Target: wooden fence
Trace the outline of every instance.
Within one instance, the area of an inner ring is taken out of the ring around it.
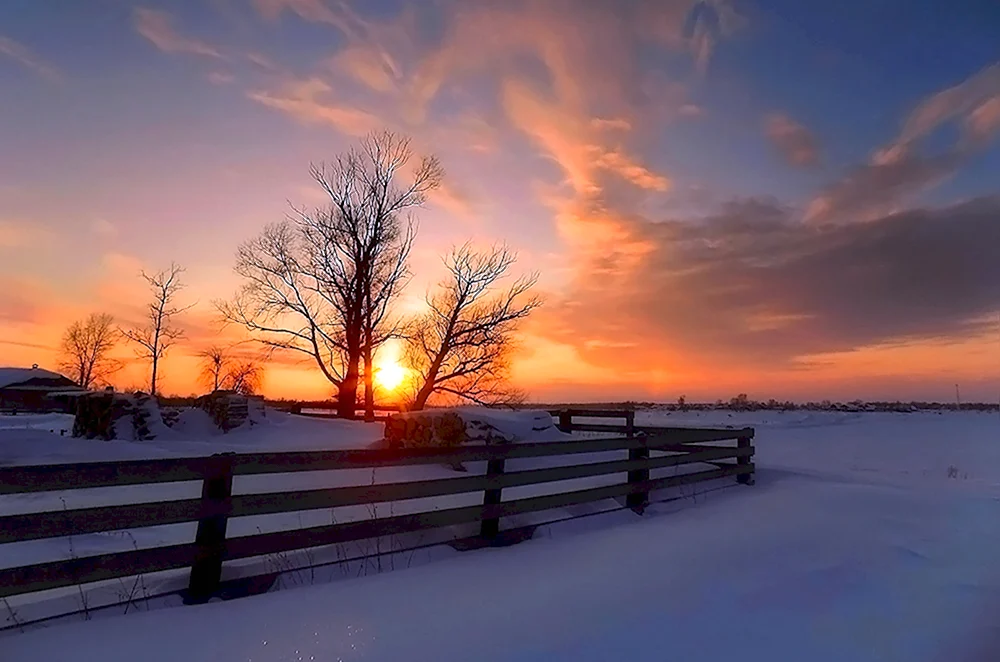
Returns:
[[[399,450],[375,449],[211,455],[206,457],[48,465],[0,467],[0,495],[128,485],[145,485],[179,481],[201,481],[201,498],[0,516],[0,544],[197,521],[197,533],[191,542],[0,569],[0,598],[173,569],[191,568],[185,601],[202,603],[218,592],[224,562],[463,524],[480,523],[478,541],[490,545],[501,537],[500,518],[624,496],[626,506],[641,514],[653,491],[732,476],[740,483],[752,483],[753,429],[636,428],[631,412],[571,412],[558,415],[572,430],[594,430],[596,426],[573,422],[573,417],[625,416],[626,425],[602,425],[598,431],[618,433],[615,437],[564,441]],[[268,493],[233,494],[233,476],[431,464],[451,464],[486,460],[486,473],[451,478]],[[245,536],[227,537],[227,523],[230,518],[389,502],[468,493],[483,492],[482,504]],[[625,472],[627,482],[504,501],[504,489]],[[505,470],[507,461],[518,458],[545,458],[613,451],[627,452],[627,458],[601,462],[512,471]],[[650,470],[702,463],[716,468],[650,479]],[[705,445],[722,441],[736,441],[734,446]]]

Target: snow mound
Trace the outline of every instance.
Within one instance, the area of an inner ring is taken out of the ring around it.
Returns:
[[[9,367],[5,368],[0,368],[0,388],[24,382],[33,379],[63,379],[63,376],[54,372],[38,368],[20,368]]]
[[[502,441],[512,443],[522,441],[552,441],[565,440],[571,437],[557,429],[550,414],[544,410],[502,410],[479,407],[469,406],[465,407],[439,408],[424,411],[403,413],[402,417],[435,415],[453,413],[459,416],[465,424],[468,440],[474,443],[488,441],[495,442]]]

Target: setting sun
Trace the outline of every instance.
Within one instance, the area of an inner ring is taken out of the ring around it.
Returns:
[[[402,383],[406,377],[407,369],[395,362],[381,365],[377,369],[374,376],[377,385],[385,390],[392,391],[398,388]]]

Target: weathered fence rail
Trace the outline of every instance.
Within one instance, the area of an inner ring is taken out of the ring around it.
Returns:
[[[568,416],[570,430],[593,428],[572,422],[572,416],[599,417],[624,416],[625,425],[603,427],[621,436],[567,441],[398,450],[379,449],[233,454],[190,458],[9,467],[0,467],[0,495],[183,481],[202,481],[202,496],[198,498],[0,516],[0,544],[197,521],[196,538],[191,542],[0,569],[0,598],[21,594],[181,568],[191,568],[186,598],[193,603],[207,600],[218,591],[224,562],[462,524],[480,523],[479,537],[486,545],[501,535],[500,518],[620,497],[628,507],[640,513],[655,490],[732,476],[740,483],[752,483],[753,429],[635,428],[632,413],[589,411]],[[429,464],[453,464],[486,460],[486,470],[482,475],[268,493],[233,494],[233,476]],[[482,504],[245,536],[227,537],[227,522],[232,518],[401,501],[482,492]],[[627,474],[627,482],[503,501],[504,489],[620,473]],[[513,459],[567,456],[622,450],[624,459],[510,471],[507,463]],[[716,468],[650,479],[651,470],[703,463]],[[736,442],[735,446],[710,445],[722,441]]]

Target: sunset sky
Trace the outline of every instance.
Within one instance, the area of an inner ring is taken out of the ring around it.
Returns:
[[[218,330],[212,300],[230,296],[240,283],[232,271],[236,246],[297,206],[322,204],[308,164],[332,158],[370,130],[386,127],[411,135],[418,153],[436,153],[448,174],[421,214],[405,308],[417,310],[427,289],[443,276],[439,255],[454,243],[505,241],[519,251],[518,271],[538,271],[546,303],[525,328],[513,375],[535,400],[726,399],[742,391],[761,399],[953,399],[959,383],[964,399],[997,400],[1000,381],[1000,5],[994,0],[845,0],[837,3],[796,0],[426,0],[177,0],[4,0],[0,5],[0,365],[56,366],[59,338],[68,323],[91,312],[112,312],[123,325],[139,317],[144,291],[138,273],[178,262],[187,268],[182,302],[198,303],[182,320],[189,337],[164,362],[164,392],[196,393],[196,353],[233,335]],[[265,390],[272,396],[325,397],[332,391],[311,367],[280,359],[269,367]],[[120,375],[121,386],[143,383],[141,367]]]

